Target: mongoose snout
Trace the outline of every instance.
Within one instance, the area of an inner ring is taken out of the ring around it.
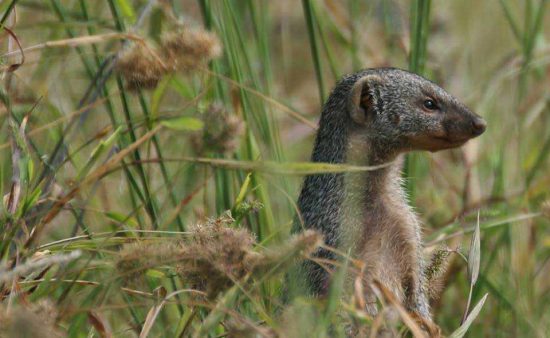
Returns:
[[[479,117],[476,117],[472,122],[472,133],[474,136],[478,136],[482,134],[486,129],[487,124],[486,124],[485,120]]]
[[[472,112],[463,106],[459,106],[446,113],[446,116],[443,121],[442,124],[444,131],[444,135],[440,138],[447,142],[447,146],[443,146],[439,148],[435,149],[435,151],[443,149],[453,148],[460,146],[469,140],[478,136],[479,136],[485,132],[487,125],[485,120],[476,114]]]

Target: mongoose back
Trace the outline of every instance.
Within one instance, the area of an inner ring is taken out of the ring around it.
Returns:
[[[364,277],[367,283],[377,280],[390,290],[412,312],[428,320],[431,316],[424,283],[420,221],[409,205],[402,185],[401,172],[403,153],[415,150],[436,151],[458,147],[485,131],[485,121],[436,84],[418,75],[395,68],[366,69],[343,77],[336,85],[323,108],[312,157],[312,162],[322,162],[373,166],[387,164],[379,169],[358,173],[318,174],[306,176],[298,202],[302,225],[323,232],[326,244],[346,252],[350,249],[355,256],[365,263]],[[320,296],[327,294],[330,280],[328,272],[318,264],[308,261],[302,266],[311,291]],[[316,257],[332,259],[336,258],[329,251],[322,249],[316,253]],[[371,290],[366,296],[368,302],[376,302]],[[373,304],[365,310],[376,313],[376,308]]]

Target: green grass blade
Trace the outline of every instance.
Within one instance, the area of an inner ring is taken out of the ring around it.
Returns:
[[[315,32],[314,15],[313,6],[310,0],[302,0],[302,5],[306,22],[310,46],[311,53],[318,85],[319,97],[321,105],[323,105],[325,101],[325,89],[321,65],[320,55],[318,46],[317,39]]]

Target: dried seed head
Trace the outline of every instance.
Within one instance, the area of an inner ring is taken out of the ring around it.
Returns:
[[[295,236],[290,240],[289,251],[297,254],[295,255],[308,256],[314,252],[317,248],[323,244],[323,236],[319,232],[312,230],[307,230]]]
[[[238,147],[240,138],[244,132],[244,123],[238,116],[227,113],[221,104],[212,104],[204,114],[202,118],[205,128],[199,133],[192,136],[192,141],[198,152],[209,151],[221,153],[230,153],[235,151]]]
[[[163,76],[170,72],[180,71],[189,72],[196,70],[205,65],[211,60],[221,55],[222,48],[218,38],[215,34],[201,29],[182,28],[162,36],[160,49],[156,50],[150,48],[144,43],[136,43],[121,55],[117,62],[115,69],[118,72],[125,78],[129,89],[135,89],[139,88],[148,89],[155,87]]]
[[[36,303],[29,306],[16,305],[8,310],[0,307],[0,338],[21,337],[61,337],[65,336],[55,327],[55,321],[58,313],[52,303],[45,300],[41,300]]]
[[[156,57],[152,49],[143,44],[138,44],[136,43],[121,55],[116,64],[115,70],[123,76],[129,89],[136,89],[140,88],[147,89],[154,88],[163,76],[169,71],[160,59]]]
[[[426,279],[429,281],[435,278],[445,272],[446,266],[446,262],[450,254],[451,250],[446,247],[440,247],[433,253],[430,264],[426,269],[425,272]]]
[[[126,244],[121,249],[117,260],[115,264],[117,269],[125,282],[135,282],[139,280],[148,269],[164,264],[173,262],[175,257],[180,253],[181,248],[178,244],[170,243],[166,244],[137,242],[136,243]]]
[[[240,203],[236,206],[236,213],[240,216],[249,215],[247,214],[255,213],[262,209],[264,206],[262,203],[256,200],[252,200],[250,201],[244,201]]]
[[[197,69],[202,66],[206,65],[209,61],[221,55],[222,48],[219,40],[215,34],[201,29],[194,29],[185,27],[174,32],[170,32],[162,37],[161,47],[167,64],[171,66],[173,70],[177,70],[189,72]]]
[[[443,276],[447,269],[448,262],[448,258],[452,250],[446,247],[439,248],[433,253],[430,264],[425,271],[426,284],[428,289],[428,293],[431,299],[437,299],[440,295],[444,285]]]
[[[246,229],[237,229],[226,227],[234,221],[229,211],[218,218],[210,219],[206,224],[198,225],[191,229],[192,234],[183,247],[177,267],[178,273],[195,287],[206,291],[210,297],[214,297],[220,292],[230,287],[235,280],[241,279],[250,272],[253,266],[251,258],[253,254],[254,236]]]
[[[246,229],[230,227],[235,221],[229,211],[218,217],[209,219],[203,224],[199,224],[190,228],[188,237],[178,242],[167,245],[163,243],[145,243],[141,242],[124,245],[115,264],[125,281],[135,282],[140,280],[146,270],[152,267],[160,265],[173,265],[177,273],[194,288],[205,291],[210,299],[214,298],[221,292],[228,289],[237,281],[242,281],[245,276],[258,276],[265,277],[265,273],[272,274],[283,271],[298,260],[314,252],[323,242],[322,236],[317,232],[309,230],[295,236],[284,244],[273,248],[264,249],[258,252],[254,250],[256,243],[254,235]],[[256,205],[252,203],[251,209]]]

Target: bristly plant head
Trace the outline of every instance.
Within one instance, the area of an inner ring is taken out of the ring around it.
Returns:
[[[213,152],[226,154],[235,152],[238,148],[240,139],[244,133],[245,129],[245,125],[240,117],[227,111],[222,104],[212,103],[203,114],[202,118],[205,127],[200,131],[196,132],[191,138],[196,153],[201,154],[205,152]]]
[[[222,47],[219,39],[214,33],[201,29],[184,26],[177,28],[173,31],[162,36],[161,47],[160,47],[167,64],[175,70],[188,71],[193,71],[202,66],[205,66],[209,61],[218,57],[222,54]]]
[[[436,151],[460,146],[469,140],[482,134],[486,128],[486,123],[481,117],[474,113],[458,100],[436,84],[416,74],[394,68],[368,69],[358,74],[359,78],[353,85],[349,100],[349,109],[351,118],[359,129],[374,139],[381,140],[385,149],[392,149],[398,153],[411,150],[421,150]]]
[[[0,304],[0,337],[4,338],[15,337],[40,337],[51,338],[64,337],[61,331],[56,328],[56,320],[59,312],[52,302],[42,298],[41,300],[30,304],[14,304],[9,308]]]
[[[125,78],[128,89],[139,89],[137,88],[150,89],[156,87],[161,78],[166,74],[168,70],[161,60],[155,57],[152,53],[152,49],[143,44],[136,44],[124,52],[119,59],[116,65],[116,70]]]
[[[220,56],[222,51],[221,44],[218,38],[214,33],[201,29],[184,26],[177,26],[174,30],[162,36],[159,48],[151,48],[146,42],[138,43],[123,52],[116,65],[116,70],[126,79],[128,89],[150,89],[156,87],[161,78],[167,74],[174,72],[192,73],[207,65],[209,61]]]

